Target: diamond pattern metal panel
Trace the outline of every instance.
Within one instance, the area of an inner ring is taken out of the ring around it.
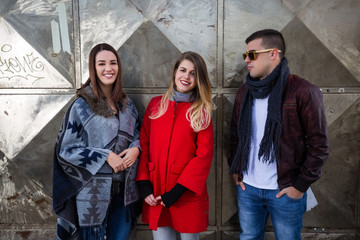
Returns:
[[[151,97],[162,93],[168,86],[173,65],[180,52],[191,50],[200,53],[207,63],[214,92],[217,109],[214,113],[215,150],[213,163],[208,182],[210,198],[210,222],[209,231],[202,234],[200,239],[238,239],[238,225],[234,186],[228,174],[227,159],[229,155],[229,122],[236,90],[244,81],[247,71],[240,54],[246,50],[244,39],[254,31],[265,28],[275,28],[283,33],[287,43],[287,55],[291,71],[318,85],[322,89],[329,128],[331,149],[330,157],[323,170],[323,177],[311,187],[320,205],[304,215],[304,239],[356,239],[359,227],[359,215],[360,107],[360,94],[359,21],[360,2],[356,0],[304,0],[263,0],[257,1],[235,0],[176,0],[125,1],[65,0],[61,1],[49,0],[3,0],[0,6],[0,111],[0,239],[54,239],[55,217],[51,211],[51,182],[53,145],[65,110],[73,98],[75,90],[87,78],[89,50],[98,43],[107,42],[118,50],[122,61],[125,90],[135,102],[141,117]],[[41,62],[46,70],[36,71],[25,60],[17,67],[15,60],[29,55]],[[140,222],[135,237],[150,236],[146,226]],[[274,239],[270,223],[265,239]],[[29,73],[41,79],[24,78]],[[12,59],[12,73],[6,64]]]
[[[314,226],[316,225],[327,228],[355,229],[358,225],[357,216],[358,216],[359,186],[359,166],[360,156],[359,152],[360,140],[360,97],[347,108],[329,127],[330,139],[330,146],[331,150],[329,159],[323,170],[323,177],[313,185],[314,194],[318,197],[319,205],[305,216],[305,220],[306,226]],[[346,95],[339,99],[340,104],[347,96]]]
[[[0,32],[1,36],[0,43],[2,48],[5,43],[15,47],[7,54],[11,54],[15,51],[19,54],[12,56],[19,58],[20,63],[24,66],[21,72],[24,75],[33,73],[40,74],[42,78],[33,85],[21,83],[10,83],[12,88],[72,88],[74,83],[74,48],[70,41],[73,33],[72,22],[73,21],[71,0],[61,1],[44,1],[32,0],[10,1],[6,0],[1,3],[1,8],[9,12],[3,13],[3,17],[0,17],[2,26],[0,28],[3,31],[7,30],[4,25],[10,25],[8,32]],[[35,62],[26,68],[23,56],[35,60]],[[54,46],[58,46],[59,50],[56,52]],[[52,26],[57,26],[57,29],[52,29]],[[46,58],[45,62],[42,58]],[[53,67],[48,66],[49,64]]]
[[[312,0],[303,10],[298,12],[298,16],[302,21],[316,36],[336,57],[354,76],[360,82],[360,61],[359,57],[360,51],[360,35],[359,14],[360,2],[356,0],[343,1],[339,0],[328,1],[326,0]]]
[[[47,88],[51,87],[58,88],[71,88],[72,84],[70,83],[43,57],[19,34],[15,30],[5,19],[0,17],[0,35],[3,36],[0,42],[1,61],[0,66],[0,88]]]
[[[314,33],[310,31],[298,17],[295,17],[282,31],[287,42],[287,48],[288,50],[286,54],[289,60],[289,66],[293,73],[301,76],[320,87],[340,87],[344,88],[349,87],[359,86],[359,82],[355,77],[334,55],[331,50],[326,47],[317,37]]]
[[[79,18],[80,20],[79,25],[80,29],[82,69],[82,82],[86,81],[88,77],[88,56],[90,51],[96,44],[105,42],[111,45],[116,49],[119,49],[137,29],[144,21],[143,15],[128,1],[103,1],[83,0],[79,2]]]
[[[42,95],[0,95],[0,102],[1,100],[0,111],[1,116],[0,119],[0,151],[1,149],[10,160],[17,156],[25,146],[29,144],[40,131],[63,107],[71,98],[71,96],[63,95],[58,96],[54,95]]]
[[[129,87],[136,88],[140,87],[147,88],[156,88],[158,87],[167,88],[171,80],[172,72],[176,59],[181,53],[165,35],[150,21],[145,21],[121,47],[119,53],[121,60],[123,72],[124,87]]]
[[[195,51],[202,55],[206,62],[210,75],[210,81],[214,84],[216,79],[212,78],[216,71],[216,19],[217,5],[216,0],[191,1],[187,0],[169,1],[170,0],[150,1],[132,0],[131,2],[148,20],[153,22],[156,26],[181,52],[188,51]]]

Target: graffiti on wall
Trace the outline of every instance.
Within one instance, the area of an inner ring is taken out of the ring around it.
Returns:
[[[3,82],[12,82],[16,84],[23,81],[27,81],[33,84],[38,81],[44,78],[42,74],[44,68],[44,64],[34,52],[25,52],[21,55],[16,55],[13,50],[13,44],[4,44],[0,46],[0,84]]]
[[[59,73],[45,57],[50,57],[48,56],[43,56],[18,33],[5,19],[0,17],[0,89],[3,88],[71,88],[72,84]]]

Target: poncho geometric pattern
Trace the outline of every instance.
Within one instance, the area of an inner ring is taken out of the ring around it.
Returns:
[[[113,114],[111,109],[102,98],[96,104],[93,100],[92,88],[89,86],[79,91],[78,97],[69,108],[64,119],[56,141],[54,156],[53,195],[53,208],[58,217],[58,229],[57,239],[78,239],[79,226],[100,226],[104,220],[110,201],[111,184],[113,179],[119,178],[119,174],[115,174],[106,161],[110,151],[118,154],[127,148],[140,147],[139,138],[139,131],[140,125],[137,111],[132,101],[128,98],[126,104],[123,108],[119,107],[119,119]],[[135,181],[138,159],[132,166],[125,170],[125,176],[124,205],[126,206],[138,200],[139,196]]]

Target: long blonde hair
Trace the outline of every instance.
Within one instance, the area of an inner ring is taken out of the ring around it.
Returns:
[[[191,106],[187,111],[186,116],[187,120],[191,123],[191,126],[196,133],[208,127],[211,121],[212,114],[212,110],[214,110],[212,99],[212,93],[211,84],[209,80],[207,68],[204,59],[198,54],[194,52],[189,51],[183,53],[179,58],[175,64],[173,69],[172,80],[170,86],[166,92],[162,96],[158,109],[155,113],[150,115],[150,119],[155,119],[161,117],[167,110],[173,89],[176,90],[175,77],[176,72],[178,68],[182,61],[186,59],[190,61],[194,64],[195,76],[196,85],[193,91],[191,97],[195,100]]]

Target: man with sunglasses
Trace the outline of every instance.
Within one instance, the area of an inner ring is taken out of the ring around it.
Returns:
[[[287,60],[285,56],[285,42],[281,33],[271,29],[265,29],[254,33],[246,39],[247,52],[242,55],[249,71],[246,79],[246,83],[239,88],[235,100],[231,125],[231,143],[232,153],[229,160],[230,170],[237,188],[237,197],[239,210],[240,240],[255,239],[263,239],[268,216],[270,215],[276,238],[280,240],[294,240],[301,239],[302,219],[306,209],[307,191],[311,184],[320,178],[322,167],[328,156],[328,132],[321,92],[319,88],[298,76],[290,74]]]

